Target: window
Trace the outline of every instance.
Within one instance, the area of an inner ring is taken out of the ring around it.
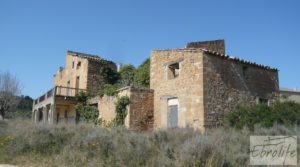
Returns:
[[[179,63],[174,63],[168,66],[168,79],[173,79],[178,77],[179,76],[180,68],[178,67],[180,67]]]
[[[77,69],[80,69],[81,65],[81,64],[80,60],[77,64]]]
[[[248,67],[247,66],[243,66],[242,73],[244,79],[248,79],[248,73],[247,75]]]
[[[74,69],[75,63],[73,60],[72,65],[72,69]]]
[[[259,97],[258,100],[258,104],[262,104],[269,105],[269,100],[267,98],[263,98]]]

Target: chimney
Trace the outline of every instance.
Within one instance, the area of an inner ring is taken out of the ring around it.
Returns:
[[[195,42],[191,42],[187,44],[186,48],[202,48],[208,50],[215,51],[222,54],[225,54],[225,42],[222,38],[221,40],[204,41]]]

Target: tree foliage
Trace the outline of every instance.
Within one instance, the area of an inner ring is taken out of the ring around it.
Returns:
[[[150,59],[148,58],[137,68],[130,64],[123,65],[118,73],[116,75],[116,72],[112,72],[109,67],[103,67],[102,71],[103,75],[107,78],[106,76],[112,75],[114,77],[111,77],[110,82],[106,82],[106,83],[99,86],[98,95],[101,96],[107,95],[110,96],[115,96],[118,92],[116,91],[121,88],[126,86],[143,87],[149,87],[150,79]]]
[[[150,85],[150,60],[148,57],[136,70],[134,76],[134,82],[137,87],[149,87]]]
[[[18,100],[17,96],[20,94],[21,90],[19,80],[9,72],[3,72],[5,73],[0,73],[0,119],[5,118],[5,114],[9,111],[9,109],[17,105],[18,104]]]
[[[132,86],[134,81],[134,79],[135,67],[133,65],[129,64],[126,64],[122,66],[119,72],[120,76],[120,84],[123,86]]]
[[[254,128],[254,125],[258,124],[264,127],[270,127],[274,125],[275,123],[280,124],[287,125],[285,126],[295,125],[299,125],[300,123],[300,104],[290,101],[285,101],[287,102],[278,103],[271,107],[262,104],[251,106],[237,106],[232,112],[228,113],[225,117],[225,121],[229,126],[234,127],[238,129],[245,127],[252,129]]]
[[[104,64],[101,66],[100,72],[103,77],[104,77],[104,81],[106,81],[105,85],[106,84],[114,84],[118,82],[120,78],[120,74],[115,70],[114,70],[106,64],[102,63]]]
[[[121,85],[119,84],[105,84],[101,86],[100,87],[98,91],[98,95],[102,97],[102,96],[106,95],[110,96],[114,96],[118,93],[118,89],[122,88],[121,87]]]

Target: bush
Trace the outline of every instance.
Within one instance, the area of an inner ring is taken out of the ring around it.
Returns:
[[[121,85],[117,84],[105,84],[101,86],[100,87],[98,91],[98,95],[102,97],[103,96],[105,95],[110,96],[115,96],[118,92],[118,91],[121,87]]]
[[[266,105],[262,104],[251,106],[237,106],[232,112],[228,113],[225,117],[225,123],[232,127],[239,129],[246,127],[253,129],[256,124],[258,124],[264,127],[272,127],[275,123],[284,125],[288,126],[295,125],[299,125],[300,123],[300,104],[290,101],[286,101],[288,102],[276,103],[274,106],[270,107]]]
[[[132,167],[139,166],[172,166],[176,167],[185,166],[189,167],[196,166],[220,167],[237,166],[249,166],[249,135],[291,135],[295,136],[300,135],[300,131],[298,127],[290,128],[279,126],[268,128],[264,128],[255,126],[252,132],[247,129],[239,130],[231,128],[226,128],[212,129],[203,133],[192,128],[170,129],[166,130],[150,131],[139,133],[128,130],[121,127],[106,129],[84,124],[75,125],[56,125],[50,126],[41,124],[37,125],[30,122],[20,121],[15,121],[11,122],[0,122],[0,143],[3,147],[0,146],[0,163],[7,163],[25,166],[68,166],[72,167],[91,166],[128,166]],[[5,136],[5,140],[1,139]]]
[[[98,119],[99,113],[97,108],[88,104],[88,101],[91,97],[92,96],[88,93],[83,92],[79,92],[76,96],[76,98],[78,102],[76,105],[76,110],[75,108],[76,114],[76,123],[78,123],[82,120],[83,120],[88,123],[91,122],[95,123],[93,124],[98,124]]]

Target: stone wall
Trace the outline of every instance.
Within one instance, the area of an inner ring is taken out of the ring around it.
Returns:
[[[276,70],[271,70],[227,59],[214,55],[205,52],[204,57],[204,95],[205,127],[217,126],[222,123],[222,119],[225,113],[230,112],[236,105],[240,104],[245,105],[249,105],[258,103],[259,99],[263,99],[268,100],[271,106],[278,98],[278,74]]]
[[[99,98],[98,108],[99,112],[99,117],[106,123],[107,123],[114,119],[116,115],[116,111],[115,110],[118,97],[127,96],[129,97],[130,103],[127,107],[127,115],[125,119],[125,126],[131,129],[139,130],[143,130],[152,129],[153,127],[153,90],[147,89],[142,89],[129,87],[125,87],[125,88],[119,90],[119,92],[117,96],[108,96],[104,95],[103,97]]]
[[[104,66],[108,66],[110,68],[115,71],[117,70],[117,66],[112,62],[104,60],[101,61],[89,60],[88,66],[87,77],[87,89],[92,92],[97,92],[97,91],[102,83],[103,84],[107,82],[107,80],[103,74],[101,73],[102,69]]]
[[[77,84],[79,89],[86,89],[87,87],[87,83],[88,75],[87,70],[88,72],[88,60],[86,59],[71,55],[67,53],[66,58],[66,62],[65,67],[58,70],[54,77],[54,85],[56,86],[60,86],[67,87],[76,88],[77,77],[79,77],[79,84]]]
[[[205,41],[195,42],[191,42],[187,44],[186,48],[201,48],[209,50],[219,52],[217,53],[225,54],[225,41],[223,40],[215,40],[213,41]]]
[[[204,123],[203,116],[204,112],[203,95],[203,52],[196,51],[190,50],[182,50],[156,50],[152,51],[151,57],[150,76],[150,88],[154,90],[154,128],[167,128],[168,120],[167,116],[168,104],[168,100],[175,98],[177,98],[179,103],[178,112],[178,127],[184,127],[188,125],[199,128],[202,128]],[[169,66],[175,63],[179,63],[179,74],[176,78],[168,77],[169,73]]]

